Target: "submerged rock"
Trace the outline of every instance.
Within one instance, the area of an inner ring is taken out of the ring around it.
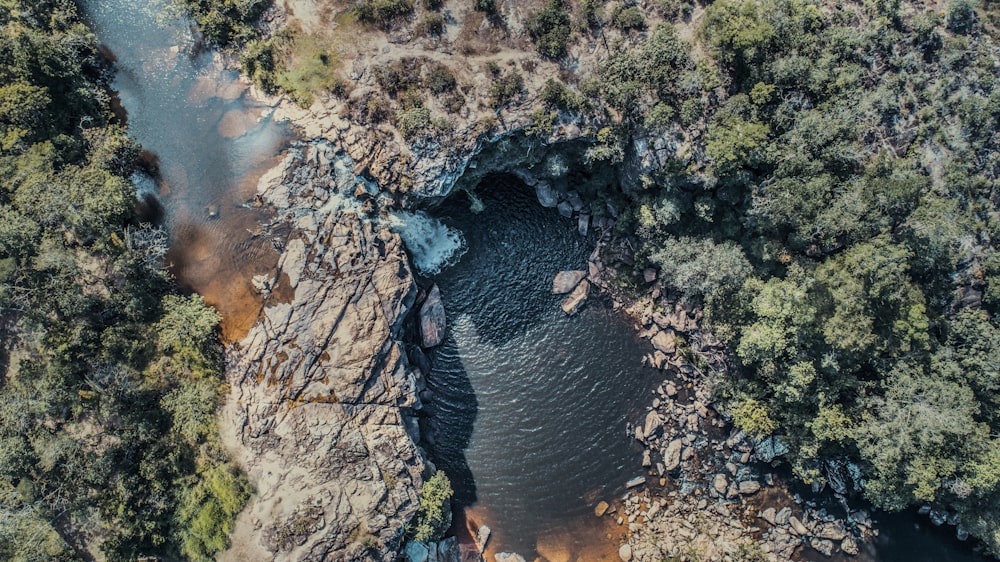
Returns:
[[[422,340],[422,347],[427,348],[434,347],[441,344],[444,340],[446,327],[446,322],[445,311],[438,286],[435,284],[430,291],[420,310],[419,314]]]
[[[594,512],[597,517],[603,516],[608,510],[611,506],[605,501],[600,501],[595,507]]]

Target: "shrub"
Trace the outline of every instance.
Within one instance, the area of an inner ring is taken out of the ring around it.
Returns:
[[[444,5],[444,0],[423,0],[422,4],[423,4],[424,8],[428,10],[433,10],[435,11],[440,9]]]
[[[536,42],[539,53],[546,58],[559,59],[567,53],[571,33],[570,18],[561,0],[549,0],[547,5],[532,15],[526,22],[526,26],[529,33]]]
[[[453,91],[456,87],[456,79],[447,66],[440,64],[434,64],[428,72],[424,84],[431,92],[438,95]]]
[[[517,70],[513,70],[497,78],[491,90],[491,95],[494,107],[499,109],[520,95],[524,91],[523,77]]]
[[[475,0],[474,5],[474,9],[477,11],[484,12],[488,14],[495,14],[497,9],[495,0]]]
[[[352,6],[352,13],[359,22],[369,25],[378,25],[384,27],[390,26],[396,18],[412,13],[413,6],[410,0],[361,0]]]
[[[446,510],[450,510],[450,499],[454,496],[450,481],[444,471],[437,471],[432,477],[425,482],[420,492],[420,506],[410,530],[415,541],[420,542],[428,542],[436,540],[441,537],[450,518]]]
[[[623,31],[635,29],[644,29],[646,26],[644,17],[638,7],[634,6],[626,7],[622,5],[618,5],[614,11],[611,19],[613,26]]]
[[[404,138],[410,139],[425,131],[431,125],[430,112],[427,108],[416,107],[398,112],[396,116],[396,126],[402,134]]]
[[[420,30],[425,34],[431,36],[439,36],[443,34],[445,30],[445,19],[440,13],[428,13],[423,16],[420,25]]]

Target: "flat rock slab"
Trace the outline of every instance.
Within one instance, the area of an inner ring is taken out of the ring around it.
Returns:
[[[583,280],[579,284],[561,304],[562,310],[568,315],[572,315],[576,313],[580,307],[587,299],[589,295],[589,282]]]
[[[427,348],[434,347],[441,344],[444,340],[446,325],[446,320],[445,313],[438,286],[434,285],[428,295],[420,310],[419,315],[420,319],[422,342],[422,347]]]
[[[552,293],[558,295],[570,293],[583,280],[586,275],[586,271],[580,270],[559,271],[554,277],[553,284]]]

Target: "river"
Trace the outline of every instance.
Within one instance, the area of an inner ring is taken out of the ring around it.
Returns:
[[[490,552],[505,550],[556,560],[616,560],[619,528],[591,514],[595,502],[622,496],[625,480],[641,473],[640,449],[625,433],[625,425],[642,415],[660,376],[640,364],[647,347],[627,320],[594,299],[575,317],[566,317],[559,308],[560,298],[550,294],[551,278],[558,270],[583,268],[592,244],[575,233],[572,222],[538,206],[525,187],[509,179],[492,177],[480,190],[486,211],[473,215],[462,197],[451,198],[434,215],[464,235],[467,251],[457,263],[433,276],[442,289],[450,327],[446,343],[431,354],[435,367],[427,383],[436,396],[428,404],[425,425],[435,437],[431,452],[437,464],[454,479],[460,512],[456,530],[486,522],[495,531]],[[170,268],[183,288],[200,293],[223,314],[224,337],[236,341],[256,318],[260,301],[249,283],[253,274],[271,271],[277,256],[267,241],[251,234],[268,215],[245,203],[254,195],[257,176],[273,164],[291,137],[287,127],[270,119],[269,110],[252,99],[235,72],[223,70],[217,58],[194,39],[189,23],[162,9],[162,5],[138,0],[81,0],[82,11],[116,68],[113,84],[133,135],[144,147],[147,173],[135,178],[148,207],[162,210],[162,223],[171,234]],[[909,514],[876,516],[883,532],[858,560],[869,562],[974,562],[982,560],[953,539],[952,528],[932,529],[926,518]]]

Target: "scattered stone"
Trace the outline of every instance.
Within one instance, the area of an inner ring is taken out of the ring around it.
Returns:
[[[772,525],[777,525],[776,520],[776,511],[774,507],[768,507],[761,512],[760,517]]]
[[[626,484],[626,488],[631,488],[643,485],[646,481],[646,478],[643,476],[639,476],[629,480]]]
[[[747,481],[739,482],[738,490],[740,494],[745,495],[751,495],[756,493],[762,488],[759,482],[752,480]]]
[[[809,543],[811,547],[827,557],[833,556],[834,543],[832,541],[824,539],[812,538]]]
[[[518,554],[514,553],[510,553],[502,552],[495,555],[496,562],[526,562],[525,558]]]
[[[808,528],[795,516],[791,516],[788,521],[795,532],[796,533],[802,536],[805,536],[809,534]]]
[[[589,283],[585,280],[580,282],[572,292],[561,304],[562,310],[568,315],[574,315],[579,309],[582,304],[587,300],[589,293]]]
[[[792,511],[790,507],[785,507],[779,510],[775,516],[775,524],[781,526],[788,524],[789,522]]]
[[[651,454],[649,450],[645,449],[643,452],[642,467],[647,468],[652,465]]]
[[[854,538],[848,536],[840,543],[840,548],[845,554],[853,556],[859,554],[859,548],[857,543]]]
[[[654,410],[647,413],[644,425],[644,434],[647,439],[651,438],[654,434],[661,429],[663,424],[662,420],[656,411]]]
[[[590,219],[590,215],[585,213],[581,213],[578,217],[578,231],[581,236],[586,236],[589,230]]]
[[[651,283],[655,281],[657,277],[657,271],[653,268],[646,268],[643,272],[644,281],[647,283]]]
[[[600,517],[604,515],[609,510],[610,506],[606,501],[600,501],[596,506],[594,510],[595,516]]]
[[[720,495],[725,495],[727,489],[729,484],[727,479],[724,474],[719,473],[714,477],[713,484],[713,489]]]
[[[572,205],[565,201],[558,203],[557,208],[560,215],[569,219],[572,215],[573,211]]]
[[[631,562],[633,556],[631,546],[627,543],[622,545],[619,549],[619,556],[622,562]]]
[[[580,270],[570,270],[568,271],[561,271],[556,274],[553,280],[552,294],[558,295],[570,293],[582,281],[586,275],[586,271]]]
[[[422,347],[427,348],[434,347],[441,344],[444,340],[446,325],[446,320],[444,307],[442,302],[439,287],[435,284],[432,288],[421,308],[419,314],[422,338]]]

